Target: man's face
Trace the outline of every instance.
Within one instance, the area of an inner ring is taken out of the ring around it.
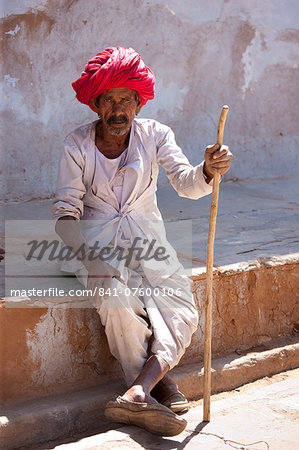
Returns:
[[[129,132],[133,120],[136,114],[140,111],[142,104],[138,97],[136,91],[126,88],[117,87],[106,90],[98,99],[95,99],[93,104],[95,105],[98,113],[102,119],[103,127],[112,135],[123,135]]]

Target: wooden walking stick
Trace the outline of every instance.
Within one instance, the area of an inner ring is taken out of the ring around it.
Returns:
[[[213,178],[213,187],[211,203],[209,228],[207,248],[206,290],[205,317],[205,328],[204,351],[204,382],[203,405],[203,421],[210,422],[210,406],[211,384],[211,347],[212,325],[212,296],[213,274],[213,265],[214,243],[216,224],[218,202],[219,190],[220,174],[216,173]],[[224,105],[220,117],[217,130],[217,144],[222,145],[223,139],[223,135],[226,118],[229,109],[228,105]]]

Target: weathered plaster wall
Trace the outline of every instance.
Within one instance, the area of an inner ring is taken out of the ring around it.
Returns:
[[[242,0],[184,0],[118,0],[17,0],[2,3],[2,29],[0,38],[2,61],[0,79],[3,141],[2,146],[3,188],[5,199],[18,200],[52,196],[55,186],[58,159],[64,136],[74,128],[94,118],[93,112],[75,100],[71,82],[79,76],[87,60],[106,47],[112,45],[131,46],[141,53],[144,60],[154,71],[157,78],[156,99],[144,108],[143,115],[155,118],[173,127],[179,143],[193,163],[201,161],[204,147],[215,140],[216,127],[221,105],[227,102],[231,108],[224,139],[231,147],[235,155],[229,178],[266,177],[287,176],[298,172],[298,132],[299,114],[298,51],[299,33],[298,29],[299,5],[298,0]],[[162,175],[161,184],[166,181]]]

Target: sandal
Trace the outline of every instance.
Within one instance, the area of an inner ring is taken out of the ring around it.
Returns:
[[[136,425],[154,434],[161,436],[175,436],[181,433],[185,429],[187,422],[168,409],[168,408],[160,404],[152,404],[133,402],[126,400],[119,396],[119,397],[108,402],[105,409],[105,417],[109,420],[129,425]]]
[[[178,392],[171,394],[165,399],[161,402],[164,406],[168,407],[171,411],[175,412],[175,413],[184,411],[185,413],[189,408],[190,404],[186,398],[182,393],[178,391]]]

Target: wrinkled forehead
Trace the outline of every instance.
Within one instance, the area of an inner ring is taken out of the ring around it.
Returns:
[[[115,98],[127,97],[138,100],[138,95],[137,91],[134,90],[129,88],[119,87],[114,87],[109,89],[108,89],[99,96],[101,98],[108,98],[106,97]]]

